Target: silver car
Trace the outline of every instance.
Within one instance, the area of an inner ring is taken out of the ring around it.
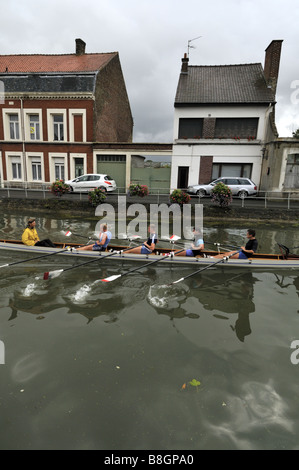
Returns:
[[[117,189],[116,183],[109,175],[103,174],[86,174],[81,176],[64,182],[69,185],[72,191],[88,192],[96,188],[100,188],[106,191],[113,191]]]
[[[232,196],[238,196],[241,198],[245,198],[248,196],[253,196],[257,194],[257,185],[252,181],[248,178],[238,177],[221,177],[213,181],[208,184],[202,185],[193,185],[188,187],[187,193],[191,195],[196,195],[202,197],[211,195],[211,191],[217,183],[221,182],[228,186],[232,191]]]

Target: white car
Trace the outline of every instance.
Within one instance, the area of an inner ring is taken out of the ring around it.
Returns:
[[[116,190],[117,188],[116,182],[108,175],[104,174],[86,174],[76,178],[64,182],[70,186],[71,191],[88,192],[96,188],[100,188],[108,192]]]

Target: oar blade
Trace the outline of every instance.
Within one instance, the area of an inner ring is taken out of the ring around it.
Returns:
[[[112,282],[122,276],[120,275],[115,275],[108,277],[104,279],[99,280],[102,282]]]
[[[67,231],[65,234],[66,237],[70,237],[72,234],[72,232],[71,231]]]
[[[64,270],[62,269],[58,270],[57,270],[49,272],[45,272],[43,278],[45,280],[53,279],[59,276]]]

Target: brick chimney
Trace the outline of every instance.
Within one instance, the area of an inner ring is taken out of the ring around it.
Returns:
[[[189,57],[188,59],[186,52],[184,55],[184,58],[182,58],[182,62],[181,73],[186,74],[188,74],[188,67]]]
[[[267,84],[271,87],[274,95],[276,92],[279,70],[281,51],[282,44],[283,40],[273,40],[267,48],[266,51],[264,69],[264,73],[266,80]]]
[[[82,39],[78,38],[77,40],[76,38],[76,55],[81,55],[85,54],[85,50],[86,44]]]

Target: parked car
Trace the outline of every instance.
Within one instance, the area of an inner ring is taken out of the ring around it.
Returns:
[[[69,185],[72,191],[88,192],[96,188],[100,188],[110,192],[116,190],[117,188],[116,182],[109,175],[103,174],[87,174],[64,182]]]
[[[228,186],[232,191],[232,196],[239,196],[240,198],[244,198],[248,196],[252,196],[257,194],[257,185],[252,181],[248,178],[236,177],[221,177],[213,181],[208,184],[202,185],[193,185],[188,187],[187,193],[191,195],[197,195],[202,197],[211,195],[211,191],[217,183],[221,182]]]

